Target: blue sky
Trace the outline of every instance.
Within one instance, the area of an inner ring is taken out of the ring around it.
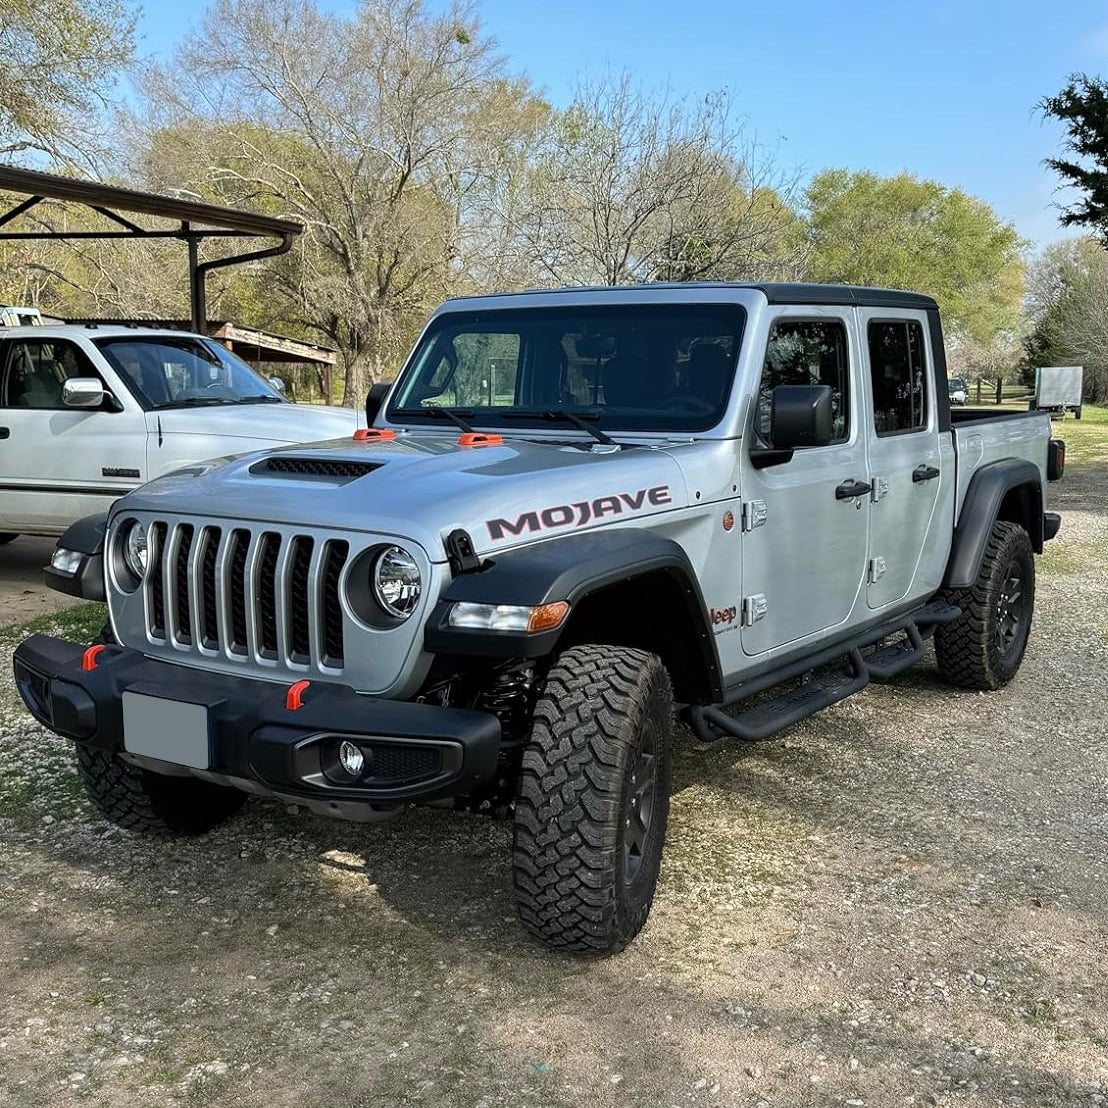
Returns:
[[[478,6],[486,30],[497,39],[513,68],[525,70],[555,105],[568,102],[578,74],[627,69],[645,84],[693,96],[725,87],[750,131],[783,165],[808,174],[833,165],[890,174],[904,169],[960,187],[986,200],[1027,238],[1042,244],[1062,236],[1053,205],[1055,181],[1041,160],[1056,152],[1061,129],[1040,119],[1033,108],[1040,96],[1058,91],[1071,71],[1108,74],[1108,4],[1055,0],[1049,4],[1027,0],[933,0],[929,2],[796,0],[784,5],[709,0],[482,0]],[[146,0],[139,28],[142,54],[160,56],[199,18],[200,7],[174,0]],[[323,7],[344,11],[355,7],[351,0],[320,0]]]

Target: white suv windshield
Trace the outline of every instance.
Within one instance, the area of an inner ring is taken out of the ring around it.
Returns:
[[[146,409],[160,409],[217,404],[284,402],[283,397],[239,358],[215,344],[191,337],[135,337],[96,339],[97,347]]]
[[[745,316],[736,305],[637,305],[628,306],[564,307],[445,313],[433,322],[414,352],[386,413],[399,422],[432,422],[435,408],[452,409],[476,426],[517,427],[559,421],[570,427],[583,420],[598,430],[703,432],[719,422],[729,397]]]

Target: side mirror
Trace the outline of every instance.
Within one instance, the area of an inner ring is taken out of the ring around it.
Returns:
[[[381,382],[371,386],[367,395],[365,408],[368,427],[372,427],[392,386],[392,382]]]
[[[66,379],[63,384],[62,401],[66,407],[81,409],[97,408],[103,405],[106,394],[104,387],[99,378],[94,377]]]
[[[773,450],[792,450],[798,448],[829,445],[834,438],[832,392],[828,385],[782,385],[773,389],[771,404],[771,437]]]
[[[286,392],[286,385],[284,380],[279,377],[273,377],[269,379],[269,385],[277,391],[283,394]]]

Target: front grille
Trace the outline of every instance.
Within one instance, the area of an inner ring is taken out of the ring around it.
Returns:
[[[148,634],[151,639],[210,654],[222,652],[232,658],[255,659],[296,668],[324,667],[341,670],[344,658],[343,613],[339,595],[340,576],[350,551],[346,540],[318,540],[308,535],[283,535],[275,531],[209,526],[198,523],[156,521],[153,525],[152,566],[145,585]]]
[[[381,467],[381,463],[362,461],[292,457],[272,457],[255,464],[250,470],[251,474],[261,475],[272,474],[286,476],[322,477],[349,481],[366,475]]]

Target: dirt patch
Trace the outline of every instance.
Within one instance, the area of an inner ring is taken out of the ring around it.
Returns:
[[[606,961],[573,961],[544,952],[517,929],[509,889],[507,826],[443,812],[419,811],[376,828],[328,822],[255,800],[235,822],[204,839],[168,842],[133,837],[95,819],[79,794],[66,744],[46,737],[4,692],[0,768],[0,1103],[7,1105],[367,1106],[385,1104],[581,1106],[1088,1105],[1108,1103],[1108,890],[1104,675],[1108,670],[1108,472],[1074,466],[1056,500],[1065,517],[1056,552],[1041,561],[1037,618],[1026,663],[1015,683],[997,695],[956,693],[940,683],[930,662],[759,746],[681,744],[668,856],[651,924],[625,954]],[[85,608],[63,617],[87,634],[101,614]]]
[[[22,622],[58,611],[77,603],[74,599],[44,587],[42,580],[42,568],[49,563],[55,547],[56,539],[30,536],[21,536],[11,542],[0,546],[0,620],[6,623]]]

